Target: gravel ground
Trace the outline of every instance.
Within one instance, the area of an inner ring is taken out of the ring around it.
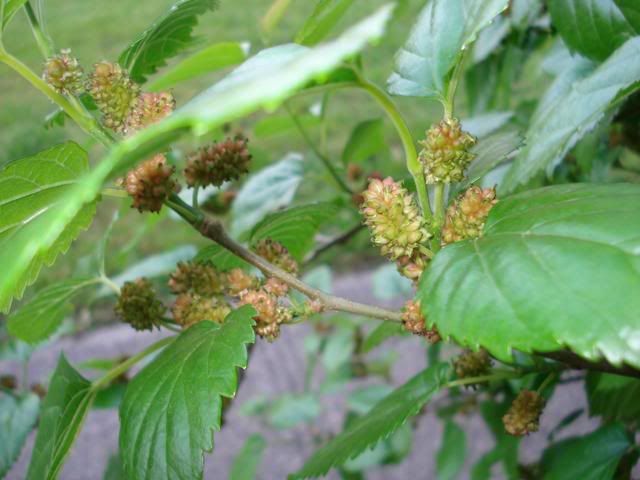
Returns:
[[[307,330],[306,325],[285,328],[281,339],[274,343],[258,342],[253,350],[250,365],[237,396],[228,412],[227,421],[221,432],[215,435],[215,451],[205,457],[205,479],[226,479],[234,456],[252,433],[262,433],[269,445],[263,458],[259,479],[278,480],[299,468],[314,448],[308,426],[282,432],[262,427],[256,421],[239,414],[238,406],[256,395],[273,396],[288,392],[302,392],[304,380],[304,358],[301,339]],[[63,350],[73,365],[91,358],[132,354],[161,337],[160,333],[134,333],[125,325],[113,325],[72,338],[64,338],[37,352],[30,364],[30,379],[45,381]],[[116,410],[92,410],[60,477],[64,480],[96,480],[101,478],[108,459],[117,449],[118,419]],[[434,455],[439,447],[443,427],[434,413],[427,411],[419,420],[411,454],[402,464],[380,468],[366,476],[370,480],[399,479],[435,479]],[[584,393],[579,385],[569,384],[559,388],[542,417],[541,431],[524,439],[521,449],[521,460],[531,461],[537,458],[545,444],[546,435],[565,414],[585,404]],[[468,456],[462,477],[467,479],[470,468],[480,456],[492,447],[494,441],[477,414],[457,419],[467,432]],[[400,384],[423,368],[423,362],[414,360],[424,358],[423,348],[418,338],[403,341],[393,373],[394,384]],[[359,301],[371,301],[370,274],[357,274],[336,279],[334,290],[343,296]],[[313,427],[316,432],[339,432],[345,398],[343,393],[323,399],[323,414]],[[12,480],[24,478],[35,437],[32,433],[19,460],[6,478]],[[563,432],[560,438],[590,431],[596,423],[583,417]],[[0,371],[17,371],[17,365],[0,364]],[[399,343],[390,341],[389,348],[399,347]],[[501,472],[497,469],[493,478],[501,478]],[[333,473],[326,478],[340,478]]]

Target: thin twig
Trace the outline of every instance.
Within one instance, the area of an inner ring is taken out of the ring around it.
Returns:
[[[554,360],[569,366],[574,369],[581,370],[590,370],[636,378],[640,378],[640,370],[627,365],[615,366],[604,360],[593,362],[587,360],[568,350],[562,350],[553,352],[537,353],[537,355]]]
[[[342,245],[346,243],[357,234],[364,229],[364,224],[358,224],[347,231],[330,240],[326,243],[310,253],[305,259],[304,264],[309,263],[318,258],[322,254],[333,247],[338,245]]]

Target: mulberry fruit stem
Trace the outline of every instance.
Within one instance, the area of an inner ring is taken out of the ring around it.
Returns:
[[[417,152],[412,135],[407,125],[396,106],[387,94],[374,84],[361,77],[358,79],[358,86],[371,95],[387,114],[399,134],[405,154],[406,164],[408,170],[412,176],[415,184],[417,193],[423,216],[428,222],[432,220],[432,212],[430,204],[422,165],[419,161]]]

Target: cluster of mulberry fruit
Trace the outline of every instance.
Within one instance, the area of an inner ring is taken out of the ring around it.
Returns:
[[[492,364],[491,358],[485,349],[481,349],[477,351],[468,350],[459,355],[454,362],[454,370],[458,378],[464,378],[480,376],[487,374]]]
[[[446,214],[445,222],[443,226],[441,240],[443,245],[467,239],[471,239],[480,237],[491,208],[497,203],[496,192],[494,188],[483,189],[473,185],[457,198],[448,208]]]
[[[175,171],[175,167],[168,165],[166,156],[159,154],[143,162],[135,168],[127,173],[121,184],[132,199],[132,206],[140,211],[159,212],[166,198],[173,192],[178,191],[179,188],[172,176]]]
[[[523,436],[539,430],[539,420],[545,405],[545,400],[539,393],[528,390],[522,390],[515,399],[507,412],[503,417],[503,422],[506,432],[515,436]]]
[[[120,294],[115,310],[118,317],[125,322],[129,324],[136,330],[153,330],[154,327],[158,327],[162,321],[166,309],[162,303],[157,297],[155,292],[150,282],[143,277],[131,282],[127,282],[122,286]]]
[[[189,186],[220,186],[225,182],[237,179],[243,174],[247,173],[252,156],[247,148],[248,140],[244,137],[239,135],[234,138],[228,138],[224,141],[214,143],[200,149],[189,156],[184,172],[185,180]]]
[[[405,305],[402,316],[404,328],[411,333],[417,335],[424,336],[429,343],[434,344],[442,340],[436,327],[427,328],[425,318],[421,311],[419,301],[408,301]]]

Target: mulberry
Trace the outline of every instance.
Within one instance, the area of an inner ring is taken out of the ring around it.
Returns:
[[[278,304],[277,298],[274,294],[262,289],[248,290],[244,291],[240,297],[240,305],[252,305],[258,314],[253,318],[256,322],[254,329],[257,335],[272,341],[279,336],[280,328],[280,324],[289,322],[292,317],[291,310]]]
[[[475,145],[477,139],[461,129],[460,122],[456,119],[446,119],[433,126],[427,131],[425,140],[420,142],[423,148],[419,155],[419,159],[424,167],[425,179],[428,184],[458,182],[463,180],[465,171],[474,156],[469,150]]]
[[[268,239],[260,239],[254,247],[255,252],[260,256],[269,262],[283,270],[294,275],[296,275],[298,271],[298,264],[294,258],[290,254],[287,248],[278,242]]]
[[[442,231],[442,244],[445,245],[465,239],[476,238],[480,237],[486,220],[491,209],[497,202],[495,188],[482,189],[476,186],[472,186],[461,195],[448,207],[444,224]]]
[[[462,353],[454,362],[454,369],[458,378],[463,378],[479,376],[486,374],[492,365],[491,359],[488,353],[485,349],[481,349],[476,352],[468,350]]]
[[[88,80],[87,88],[103,116],[103,124],[116,132],[124,132],[125,122],[131,111],[137,104],[140,87],[130,79],[128,72],[116,63],[103,61],[94,65],[94,69]]]
[[[124,132],[129,135],[150,125],[158,122],[172,113],[175,108],[175,100],[172,94],[167,92],[159,93],[141,93],[127,116]]]
[[[425,337],[429,343],[434,344],[442,340],[436,328],[427,329],[425,319],[420,309],[420,303],[416,301],[408,301],[405,305],[402,317],[405,329],[411,333]]]
[[[142,163],[137,167],[129,172],[121,182],[127,192],[133,199],[133,207],[141,211],[159,212],[166,198],[173,192],[178,190],[178,185],[172,178],[175,168],[167,164],[166,158],[163,154],[159,154]]]
[[[45,64],[42,79],[59,93],[65,95],[74,95],[80,93],[83,88],[83,70],[76,58],[70,55],[71,51],[68,49],[63,49],[60,53],[48,59]]]
[[[126,282],[123,286],[115,310],[117,315],[125,322],[129,324],[136,330],[151,330],[160,324],[166,309],[162,303],[158,300],[151,284],[146,278],[140,278],[132,282]]]
[[[228,304],[223,300],[215,297],[211,298],[203,297],[195,293],[183,293],[177,297],[172,309],[174,321],[186,328],[198,322],[206,320],[221,324],[225,319],[231,310]]]
[[[526,390],[522,390],[518,395],[507,412],[503,417],[503,423],[508,434],[516,436],[522,436],[539,430],[539,419],[545,405],[545,400],[541,395],[533,391]]]
[[[219,186],[228,181],[237,179],[243,174],[248,172],[249,164],[252,157],[247,147],[248,141],[245,137],[238,135],[234,139],[228,138],[222,142],[218,142],[203,148],[189,156],[184,173],[186,181],[189,186]]]
[[[168,285],[172,292],[177,294],[181,293],[192,292],[207,297],[218,295],[223,293],[225,276],[219,272],[211,265],[194,262],[179,262],[176,269],[170,276]]]
[[[227,273],[226,284],[227,293],[236,296],[245,290],[247,290],[255,287],[258,283],[256,277],[247,273],[240,268],[234,268]]]

